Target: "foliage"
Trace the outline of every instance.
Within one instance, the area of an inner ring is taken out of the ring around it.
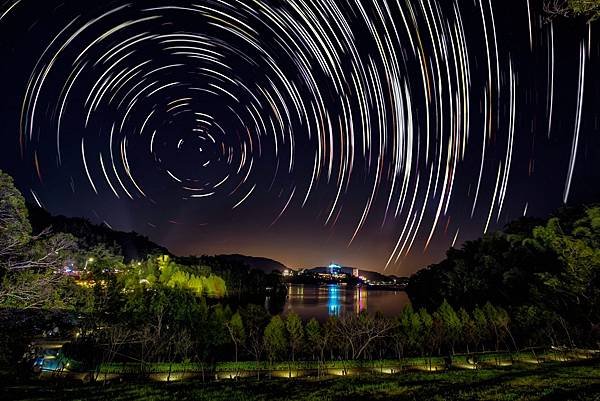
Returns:
[[[529,343],[541,343],[540,330],[544,335],[544,342],[553,345],[578,343],[595,345],[598,340],[594,333],[600,322],[600,206],[563,209],[546,221],[523,219],[510,224],[504,230],[477,240],[465,243],[461,249],[449,249],[446,260],[418,272],[411,277],[407,290],[413,304],[432,309],[446,300],[453,305],[470,311],[489,302],[498,308],[500,326],[505,327],[504,321],[510,316],[517,319],[515,323],[517,335]],[[514,341],[512,334],[503,330],[502,334]]]
[[[600,0],[546,0],[544,4],[544,9],[547,16],[552,17],[556,16],[573,17],[586,17],[590,23],[600,17]]]
[[[181,265],[175,262],[167,255],[163,255],[156,258],[150,258],[143,263],[133,263],[127,268],[123,279],[126,289],[133,289],[141,285],[150,288],[160,285],[165,286],[169,288],[189,291],[200,297],[205,296],[212,298],[223,298],[227,293],[225,281],[220,277],[210,273],[206,276],[200,276],[193,273],[193,271],[206,272],[210,272],[210,268],[201,266],[199,267]]]
[[[306,336],[306,346],[308,350],[312,353],[312,357],[314,360],[316,352],[320,349],[320,345],[322,341],[322,337],[321,328],[319,322],[315,318],[311,318],[307,324],[305,328]]]
[[[20,192],[17,190],[11,177],[0,170],[0,256],[5,256],[13,249],[27,244],[31,238],[31,226],[28,219],[28,213],[25,205],[25,201]]]
[[[235,361],[238,362],[238,351],[241,344],[244,344],[246,338],[246,334],[241,316],[239,312],[235,312],[229,321],[225,323],[228,332],[233,344],[235,348]]]
[[[285,324],[288,341],[291,354],[291,360],[294,361],[295,359],[296,352],[301,349],[303,343],[304,337],[304,331],[302,322],[299,316],[296,313],[292,312],[287,315],[285,320]]]
[[[65,307],[59,292],[61,277],[58,271],[64,266],[64,262],[73,251],[75,246],[73,238],[67,235],[61,234],[52,235],[48,229],[34,235],[28,219],[28,213],[23,196],[16,188],[11,177],[0,171],[0,306],[22,308]]]
[[[286,328],[284,320],[278,315],[272,317],[269,323],[264,330],[264,342],[265,348],[271,362],[279,359],[282,355],[287,347]]]

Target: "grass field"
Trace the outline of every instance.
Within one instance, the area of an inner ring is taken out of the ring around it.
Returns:
[[[225,362],[217,362],[214,366],[214,372],[255,372],[258,368],[263,374],[269,371],[304,370],[318,371],[316,369],[355,369],[370,370],[383,368],[392,369],[397,372],[404,369],[434,367],[441,371],[445,365],[445,357],[410,357],[400,360],[396,359],[378,360],[327,360],[320,366],[318,361],[287,361],[270,363],[262,360],[258,365],[255,361]],[[498,352],[477,353],[477,357],[481,367],[485,368],[495,365],[506,366],[514,362],[533,363],[551,361],[565,361],[590,358],[590,355],[580,351],[564,351],[546,350],[542,352],[523,351],[514,353]],[[194,363],[147,363],[144,368],[146,373],[187,372],[199,372],[203,370],[211,370],[211,366]],[[142,373],[139,363],[105,363],[100,366],[100,373],[117,374],[128,374],[133,375]],[[464,367],[469,365],[466,355],[454,355],[451,362],[458,367]]]
[[[9,385],[0,390],[0,399],[5,400],[165,400],[269,401],[274,400],[349,400],[353,401],[370,400],[555,400],[583,400],[600,401],[600,361],[584,363],[549,363],[542,366],[530,366],[522,365],[505,368],[493,368],[474,371],[456,370],[440,373],[416,372],[393,375],[366,375],[351,377],[331,377],[318,380],[314,378],[302,379],[275,379],[259,381],[255,379],[247,379],[236,381],[224,381],[204,384],[200,381],[172,383],[119,383],[90,385],[74,384],[59,381]]]

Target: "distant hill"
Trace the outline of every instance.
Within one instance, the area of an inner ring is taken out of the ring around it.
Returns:
[[[115,248],[124,258],[126,262],[136,259],[144,259],[148,256],[157,254],[166,255],[170,255],[170,252],[165,248],[153,242],[146,237],[134,232],[122,232],[113,230],[106,226],[94,224],[87,220],[82,218],[74,218],[62,216],[53,216],[45,210],[33,205],[28,204],[29,214],[34,234],[50,227],[54,233],[65,233],[73,235],[79,239],[79,246],[83,248],[93,247],[97,244],[103,244],[108,247]]]
[[[84,218],[59,216],[54,216],[45,210],[28,203],[29,215],[33,230],[36,234],[50,227],[54,233],[65,233],[70,234],[78,238],[80,247],[85,248],[101,244],[114,249],[123,256],[126,262],[137,259],[144,259],[149,256],[159,254],[173,256],[168,249],[153,242],[148,238],[137,233],[116,231],[104,225],[97,225]],[[284,264],[268,258],[248,256],[237,254],[217,255],[216,258],[240,266],[246,266],[252,269],[261,271],[268,274],[274,271],[282,272],[287,268]],[[188,262],[198,262],[195,257]],[[179,258],[184,260],[187,258]]]
[[[256,257],[237,254],[232,254],[230,255],[217,255],[216,257],[226,261],[233,262],[246,265],[251,269],[258,270],[262,271],[268,274],[274,271],[282,272],[288,268],[283,264],[277,261],[268,258],[260,257]]]

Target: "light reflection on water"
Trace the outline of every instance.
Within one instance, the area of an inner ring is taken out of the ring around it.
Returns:
[[[287,300],[284,309],[284,313],[294,312],[304,319],[316,318],[323,322],[329,316],[338,316],[343,313],[348,312],[358,313],[364,310],[373,313],[379,311],[388,316],[399,314],[403,307],[410,302],[405,292],[399,291],[390,291],[368,290],[364,287],[349,288],[335,284],[318,286],[312,285],[302,285],[296,284],[289,287]]]

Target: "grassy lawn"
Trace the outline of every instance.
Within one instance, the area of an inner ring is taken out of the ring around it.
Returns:
[[[327,360],[320,366],[324,369],[365,369],[394,368],[399,371],[403,368],[434,366],[442,367],[445,365],[443,357],[408,357],[400,361],[396,359],[364,361],[344,360]],[[564,353],[546,351],[537,353],[527,352],[519,352],[510,354],[505,352],[491,352],[478,354],[478,361],[484,366],[507,364],[513,360],[523,362],[527,361],[532,362],[539,360],[544,361],[553,361],[581,359],[582,355],[571,351]],[[287,361],[270,363],[262,360],[258,365],[253,361],[245,361],[229,362],[217,362],[214,367],[216,372],[242,372],[255,371],[257,368],[262,371],[277,370],[284,371],[289,369],[298,370],[316,370],[320,367],[318,361]],[[212,368],[198,363],[147,363],[144,368],[146,373],[187,372],[198,372]],[[140,363],[105,363],[100,366],[100,373],[117,374],[140,374]],[[469,364],[465,355],[455,355],[452,360],[458,366]],[[70,361],[72,365],[76,366],[76,362]]]
[[[492,368],[475,371],[457,370],[441,373],[405,373],[397,375],[370,375],[350,377],[333,377],[322,379],[276,379],[260,381],[249,379],[204,384],[200,381],[173,383],[128,383],[96,385],[68,384],[64,382],[36,382],[28,384],[6,386],[0,393],[0,399],[41,400],[204,400],[240,401],[271,400],[434,400],[583,400],[600,401],[600,362],[589,363],[562,364],[552,363],[541,366],[522,366],[506,368]]]

